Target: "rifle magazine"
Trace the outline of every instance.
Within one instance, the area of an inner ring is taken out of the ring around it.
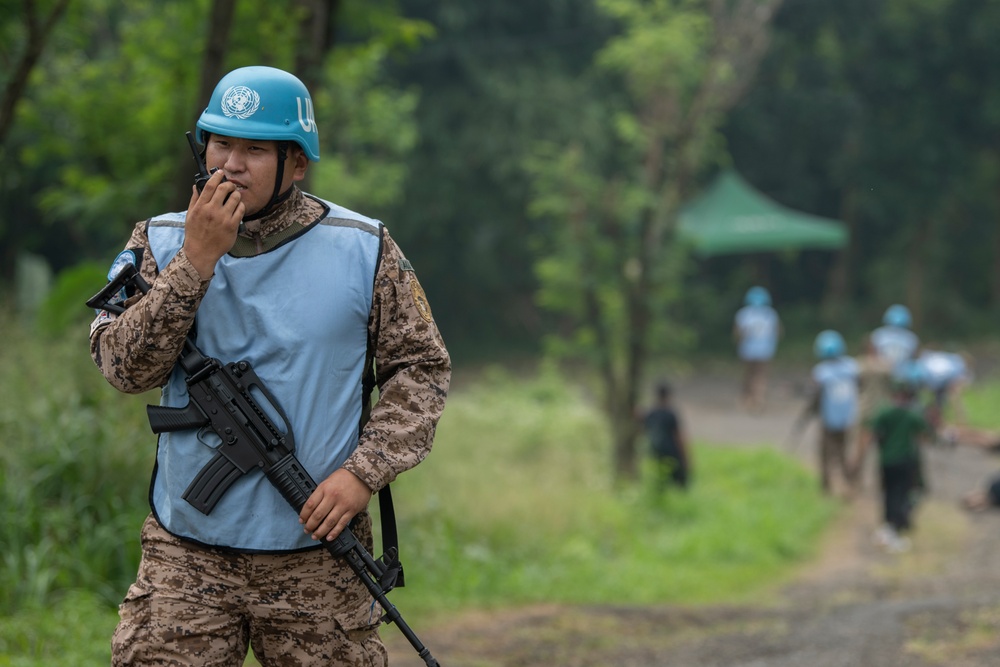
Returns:
[[[185,491],[182,498],[204,514],[208,515],[228,489],[243,474],[238,467],[219,452],[210,461],[198,474]]]

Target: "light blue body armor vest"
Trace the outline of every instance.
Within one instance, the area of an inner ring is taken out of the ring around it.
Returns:
[[[776,350],[779,334],[779,319],[776,312],[772,307],[764,305],[749,305],[741,308],[735,316],[735,322],[740,334],[738,354],[740,359],[746,361],[766,361],[773,358]]]
[[[204,354],[229,362],[248,360],[290,420],[298,459],[318,484],[338,468],[357,447],[362,406],[362,380],[367,348],[367,329],[380,250],[381,223],[325,201],[330,213],[299,236],[259,256],[247,257],[222,256],[196,317],[196,344]],[[181,498],[185,489],[214,454],[218,439],[211,433],[201,437],[194,429],[160,434],[150,496],[151,507],[159,521],[173,534],[205,544],[247,551],[292,551],[318,546],[300,526],[296,513],[260,472],[251,471],[235,482],[207,517]],[[148,225],[149,242],[158,267],[165,267],[183,245],[185,212],[153,218]],[[161,393],[161,406],[184,407],[189,401],[183,372],[178,365]]]
[[[885,325],[876,329],[871,333],[871,342],[878,356],[889,361],[895,371],[904,362],[912,358],[919,346],[919,339],[913,331],[901,327]]]
[[[858,381],[860,370],[858,363],[852,357],[843,356],[833,359],[823,360],[814,367],[812,375],[815,382],[821,387],[820,408],[820,418],[825,428],[836,431],[844,431],[850,428],[856,420],[858,412]]]

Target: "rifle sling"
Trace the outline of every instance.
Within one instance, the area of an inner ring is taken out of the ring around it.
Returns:
[[[398,569],[395,581],[395,587],[404,587],[405,583],[402,565],[399,561],[398,552],[398,538],[395,515],[390,486],[386,485],[378,492],[383,554],[396,554],[393,559],[394,563],[386,564]]]

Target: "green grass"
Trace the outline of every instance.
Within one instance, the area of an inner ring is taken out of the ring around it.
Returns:
[[[963,394],[962,401],[965,405],[970,425],[987,429],[1000,429],[1000,412],[997,408],[1000,403],[1000,380],[993,379],[975,381]]]
[[[836,506],[818,495],[812,474],[769,448],[733,448],[696,442],[694,483],[690,493],[653,494],[648,481],[614,488],[607,431],[595,407],[563,380],[550,374],[519,380],[497,370],[452,394],[431,457],[393,485],[408,586],[389,595],[408,621],[416,626],[433,617],[471,608],[490,608],[539,602],[640,604],[709,602],[744,598],[779,579],[810,554]],[[135,576],[139,553],[137,532],[148,509],[145,495],[155,447],[141,407],[155,397],[124,397],[108,387],[88,358],[85,324],[69,337],[39,338],[5,318],[0,319],[0,439],[0,548],[4,561],[0,577],[0,665],[107,664],[116,605]]]
[[[89,359],[85,324],[71,336],[45,337],[19,326],[8,311],[0,319],[0,440],[0,556],[0,666],[69,664],[78,665],[109,664],[109,638],[116,622],[115,606],[133,579],[138,562],[138,528],[146,510],[146,486],[153,457],[153,441],[142,419],[142,405],[149,397],[123,397],[108,386]]]
[[[110,639],[118,620],[117,613],[104,599],[89,591],[63,591],[53,596],[48,605],[42,606],[32,604],[17,611],[0,617],[0,667],[47,667],[52,665],[95,666],[110,664]]]
[[[400,530],[408,587],[393,594],[400,608],[419,613],[536,602],[597,603],[712,602],[749,595],[810,554],[836,508],[817,494],[814,477],[795,462],[767,447],[741,448],[695,443],[695,476],[691,491],[656,495],[646,473],[641,484],[621,489],[612,488],[608,437],[598,413],[554,376],[525,382],[496,376],[450,398],[432,454],[422,466],[400,478],[393,493],[402,514]]]

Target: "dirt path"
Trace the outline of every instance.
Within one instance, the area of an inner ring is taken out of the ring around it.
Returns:
[[[847,505],[842,519],[830,530],[820,556],[797,572],[791,582],[760,603],[725,606],[582,607],[540,606],[491,614],[469,614],[440,627],[419,628],[418,634],[444,667],[696,667],[997,667],[1000,656],[1000,511],[971,515],[958,508],[960,496],[1000,468],[1000,456],[975,447],[929,450],[927,468],[932,492],[919,511],[911,552],[887,555],[874,546],[870,537],[878,522],[875,486],[870,474],[859,497]],[[739,444],[773,443],[812,464],[815,456],[814,433],[807,430],[800,442],[789,441],[790,428],[801,405],[794,376],[773,379],[768,410],[762,415],[748,415],[737,410],[732,377],[702,374],[677,386],[682,411],[694,440]],[[395,628],[384,629],[393,667],[419,667],[423,664]]]

